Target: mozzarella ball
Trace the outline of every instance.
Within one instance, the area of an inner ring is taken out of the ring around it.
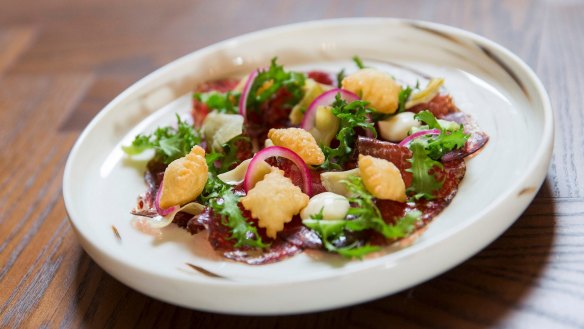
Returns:
[[[391,117],[387,119],[378,122],[379,132],[382,138],[389,141],[394,142],[399,142],[406,138],[411,128],[421,126],[421,122],[413,118],[416,115],[412,112],[402,112]]]
[[[349,210],[350,206],[349,201],[344,196],[330,192],[324,192],[312,197],[305,208],[300,213],[301,218],[304,220],[312,218],[315,215],[319,214],[322,209],[323,219],[328,220],[333,220],[344,219]]]

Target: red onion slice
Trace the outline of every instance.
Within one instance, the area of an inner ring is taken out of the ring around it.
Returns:
[[[303,120],[300,127],[305,130],[310,131],[314,127],[315,123],[315,119],[317,110],[319,106],[328,106],[332,104],[335,100],[337,94],[340,94],[342,99],[348,102],[359,100],[358,96],[351,92],[343,89],[335,88],[324,93],[315,98],[309,106],[306,111],[304,115]]]
[[[255,171],[259,169],[258,163],[272,157],[283,157],[293,162],[300,170],[303,180],[303,184],[302,188],[304,193],[310,196],[312,195],[312,180],[308,166],[306,164],[301,157],[291,150],[287,148],[278,146],[272,146],[263,149],[256,153],[250,163],[246,172],[243,185],[246,192],[252,189],[258,181],[253,179]]]
[[[439,135],[441,130],[437,129],[432,129],[430,130],[425,130],[419,131],[407,137],[398,144],[400,146],[407,146],[415,139],[421,136],[428,135]]]
[[[258,75],[260,71],[260,69],[258,69],[254,71],[248,76],[240,97],[238,107],[239,105],[239,112],[244,118],[245,120],[247,110],[246,108],[249,95],[253,83]]]
[[[174,211],[176,210],[177,206],[173,206],[165,209],[161,208],[159,203],[160,201],[161,194],[163,187],[163,181],[162,181],[157,192],[157,194],[155,200],[155,207],[159,215],[164,216],[166,216],[170,214]]]

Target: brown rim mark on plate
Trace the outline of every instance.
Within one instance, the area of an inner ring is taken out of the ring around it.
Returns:
[[[453,42],[458,44],[462,44],[461,40],[451,35],[441,31],[439,31],[429,27],[421,25],[415,22],[409,22],[408,24],[412,27],[421,30],[435,35]]]
[[[218,274],[214,273],[199,266],[189,263],[184,263],[188,266],[198,272],[209,277],[216,278],[227,279],[227,278]]]
[[[113,224],[111,227],[113,232],[115,236],[118,241],[122,241],[121,235],[120,234],[116,227]]]
[[[478,43],[476,43],[477,47],[486,55],[497,64],[512,78],[522,91],[530,101],[530,96],[526,89],[524,85],[513,70],[489,49]]]
[[[536,192],[537,189],[534,187],[525,187],[527,188],[523,188],[518,194],[518,196],[521,196],[525,194],[530,194],[534,192]]]
[[[527,98],[530,101],[530,96],[526,89],[524,85],[513,70],[504,62],[490,50],[484,46],[477,42],[474,44],[488,57],[501,67],[514,81],[519,87]],[[459,39],[453,36],[448,34],[441,31],[436,30],[432,28],[424,26],[414,22],[407,23],[412,27],[419,30],[427,32],[460,45],[467,46]]]

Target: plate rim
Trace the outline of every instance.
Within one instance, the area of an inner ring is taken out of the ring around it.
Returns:
[[[84,248],[103,269],[107,268],[97,259],[101,259],[100,255],[94,253],[103,253],[117,264],[139,271],[144,269],[127,262],[117,255],[113,255],[100,250],[98,240],[91,240],[91,235],[77,225],[75,221],[84,221],[71,205],[73,201],[70,188],[73,165],[85,140],[102,118],[115,109],[116,105],[131,94],[173,67],[190,60],[191,56],[199,56],[206,52],[211,52],[224,47],[230,43],[268,36],[296,29],[315,29],[335,25],[355,24],[360,22],[373,23],[403,23],[416,24],[430,29],[471,39],[498,51],[506,57],[506,61],[511,61],[513,65],[525,73],[535,88],[536,96],[540,99],[543,112],[543,126],[541,143],[533,154],[533,160],[514,186],[494,200],[486,207],[472,216],[478,218],[484,216],[503,204],[509,198],[524,188],[531,175],[536,172],[538,167],[544,167],[542,178],[537,180],[536,192],[544,182],[551,157],[554,138],[554,117],[549,97],[543,85],[533,70],[516,55],[497,43],[474,33],[447,25],[419,20],[375,17],[376,18],[346,18],[308,21],[273,27],[233,37],[194,51],[168,63],[155,70],[131,85],[112,100],[95,116],[78,137],[69,154],[63,175],[63,195],[69,220]],[[511,220],[498,233],[478,244],[474,249],[439,271],[422,277],[399,291],[428,280],[467,260],[500,236],[500,234],[516,221],[521,213],[527,208],[535,196],[535,191],[521,208],[518,215],[513,215]],[[239,314],[273,314],[296,313],[329,308],[361,302],[397,292],[384,292],[367,299],[356,300],[335,305],[290,312],[243,312]],[[423,248],[431,247],[461,233],[476,222],[469,220],[442,234],[440,239],[429,244]],[[198,283],[213,286],[239,286],[243,283],[202,279],[195,277],[181,282],[193,284],[193,280]],[[286,281],[274,282],[244,282],[245,286],[254,288],[261,287],[273,288],[291,283]],[[364,271],[383,271],[383,262],[379,260],[379,264],[373,264],[363,269],[352,269],[342,276],[351,276]],[[183,306],[220,312],[225,311],[220,309],[199,307],[151,295],[152,297]],[[295,281],[295,284],[321,281],[323,278],[309,278]],[[418,250],[413,246],[402,250],[404,257]],[[135,289],[148,294],[144,291],[116,276],[116,278]],[[156,276],[162,276],[157,273],[147,273]],[[181,280],[177,278],[168,278],[172,280]],[[229,310],[228,313],[239,313]]]

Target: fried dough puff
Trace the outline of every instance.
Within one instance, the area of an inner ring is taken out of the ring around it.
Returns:
[[[277,232],[282,231],[285,223],[290,222],[294,215],[298,214],[308,203],[309,197],[301,191],[299,187],[293,184],[291,180],[283,175],[283,171],[273,168],[271,172],[268,174],[251,189],[245,197],[241,198],[241,202],[245,209],[249,210],[253,218],[257,218],[259,227],[266,228],[267,235],[272,238],[276,238]]]
[[[189,154],[184,157],[175,160],[169,164],[165,171],[160,200],[160,208],[168,208],[177,205],[181,205],[191,201],[200,195],[205,185],[208,178],[208,169],[205,157],[205,151],[199,146],[194,146]]]
[[[393,163],[386,160],[369,156],[359,155],[358,164],[363,182],[367,190],[374,196],[379,199],[391,200],[396,201],[403,202],[407,201],[405,184],[399,170]]]
[[[371,68],[364,68],[344,78],[342,82],[342,88],[352,92],[358,95],[364,100],[369,102],[371,107],[378,112],[389,114],[396,112],[399,104],[399,94],[401,90],[401,86],[388,74]]]
[[[299,155],[308,165],[319,165],[323,163],[325,159],[325,157],[322,151],[316,142],[315,138],[310,133],[303,129],[299,128],[286,128],[284,129],[269,129],[268,137],[274,145],[288,148]]]

